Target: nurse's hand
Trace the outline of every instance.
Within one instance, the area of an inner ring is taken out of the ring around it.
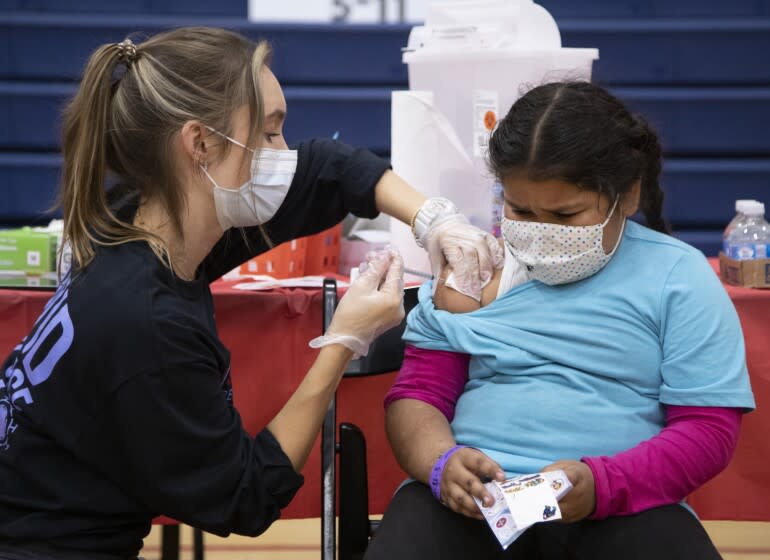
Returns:
[[[574,487],[559,501],[562,518],[562,522],[569,523],[580,521],[593,513],[596,505],[595,483],[592,472],[589,466],[583,462],[572,460],[560,460],[542,469],[543,472],[562,469]]]
[[[496,269],[501,268],[504,262],[504,254],[500,243],[490,234],[470,224],[464,215],[456,213],[440,217],[433,221],[424,236],[424,245],[429,254],[433,276],[439,279],[442,269],[448,264],[452,268],[457,291],[480,302],[482,289],[490,282]]]
[[[458,450],[449,459],[444,467],[441,480],[441,499],[442,503],[457,513],[472,518],[482,520],[484,519],[473,497],[480,499],[486,508],[494,504],[494,499],[484,486],[485,482],[495,480],[502,482],[505,478],[505,474],[498,464],[479,450],[467,447]]]
[[[325,335],[310,342],[310,346],[316,348],[332,344],[341,344],[354,352],[354,357],[365,356],[368,352],[369,346],[379,335],[396,326],[403,320],[405,313],[403,305],[403,259],[394,248],[369,255],[359,276],[351,285],[338,305],[330,325]]]

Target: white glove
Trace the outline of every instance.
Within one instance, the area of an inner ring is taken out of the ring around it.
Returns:
[[[457,291],[480,301],[482,288],[490,282],[495,269],[501,268],[504,263],[504,254],[502,248],[494,236],[470,224],[464,215],[455,213],[437,216],[428,227],[424,235],[425,247],[428,252],[434,279],[439,278],[446,263],[452,268]],[[434,290],[438,282],[434,281]]]
[[[341,344],[354,352],[354,358],[367,355],[370,345],[379,335],[396,326],[403,320],[405,313],[403,303],[403,261],[399,253],[394,249],[387,249],[367,256],[367,263],[361,264],[359,277],[353,282],[339,303],[327,332],[323,336],[313,339],[309,344],[313,349],[332,344]]]

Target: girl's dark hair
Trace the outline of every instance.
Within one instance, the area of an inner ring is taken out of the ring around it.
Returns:
[[[668,227],[662,216],[663,193],[658,185],[661,166],[661,147],[656,133],[642,117],[631,114],[619,100],[604,89],[588,82],[555,82],[536,87],[517,100],[493,133],[489,145],[489,162],[492,171],[501,181],[512,173],[525,171],[530,181],[557,179],[602,193],[613,199],[628,192],[637,180],[641,180],[640,207],[650,228],[669,234]]]

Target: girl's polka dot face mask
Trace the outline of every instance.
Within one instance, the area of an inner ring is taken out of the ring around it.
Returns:
[[[604,223],[588,226],[571,226],[547,223],[513,220],[503,217],[501,223],[502,234],[513,255],[527,267],[529,278],[551,285],[571,283],[584,279],[595,274],[607,264],[614,254],[622,239],[625,222],[613,250],[609,254],[605,253],[603,246],[604,229],[610,220],[618,205],[617,198]]]

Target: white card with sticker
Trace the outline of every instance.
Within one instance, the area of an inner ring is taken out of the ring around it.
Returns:
[[[561,519],[561,514],[556,496],[547,478],[539,473],[501,483],[502,490],[514,521],[517,527],[527,527],[538,522],[549,521]]]
[[[501,482],[494,481],[484,484],[494,501],[490,507],[484,507],[479,499],[473,497],[476,503],[502,548],[506,549],[534,523],[561,519],[561,513],[557,502],[570,491],[573,486],[563,469],[541,473],[514,477]],[[551,496],[543,501],[543,495],[547,496],[549,492]],[[526,495],[520,498],[522,492]],[[533,494],[540,494],[535,498]],[[518,514],[514,516],[514,509]]]

